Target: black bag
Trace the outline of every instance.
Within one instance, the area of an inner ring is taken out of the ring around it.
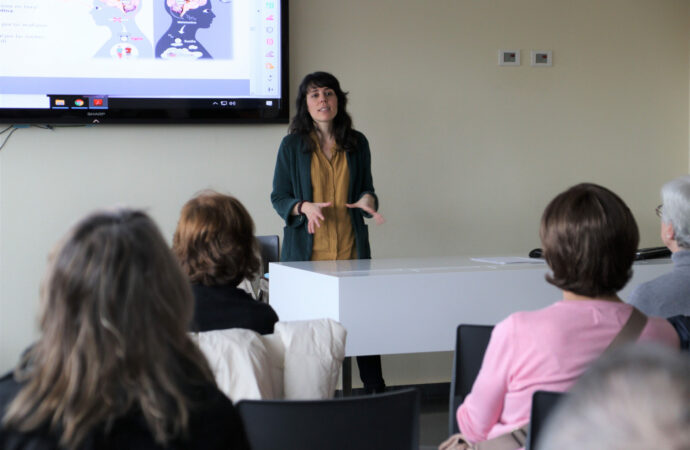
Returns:
[[[679,336],[680,340],[680,348],[685,351],[690,351],[690,316],[677,315],[667,319],[672,324]]]

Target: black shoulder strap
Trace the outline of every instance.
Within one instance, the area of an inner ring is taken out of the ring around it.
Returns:
[[[607,354],[614,349],[623,345],[637,340],[637,339],[643,330],[647,322],[648,318],[636,308],[632,306],[632,313],[624,325],[619,332],[610,343],[603,354]]]

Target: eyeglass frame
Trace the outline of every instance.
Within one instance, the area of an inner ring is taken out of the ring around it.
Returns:
[[[659,204],[655,209],[655,211],[656,215],[660,218],[662,218],[663,214],[663,204]]]

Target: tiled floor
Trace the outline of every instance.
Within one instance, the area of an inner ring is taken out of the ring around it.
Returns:
[[[427,399],[423,400],[421,405],[420,426],[420,450],[426,450],[437,449],[439,444],[448,437],[448,398],[436,398],[434,399]]]
[[[420,416],[420,450],[437,450],[439,444],[445,440],[448,436],[448,416],[449,414],[448,393],[447,393],[449,386],[444,386],[445,391],[440,393],[436,390],[432,397],[427,393],[421,395]],[[355,389],[352,395],[365,395],[360,389]],[[339,390],[336,394],[337,398],[343,395]],[[423,389],[422,384],[415,387]],[[401,388],[400,385],[391,389]]]

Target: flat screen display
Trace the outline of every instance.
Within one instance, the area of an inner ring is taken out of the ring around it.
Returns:
[[[287,0],[0,0],[0,123],[90,124],[113,123],[177,123],[288,122],[287,65]]]

